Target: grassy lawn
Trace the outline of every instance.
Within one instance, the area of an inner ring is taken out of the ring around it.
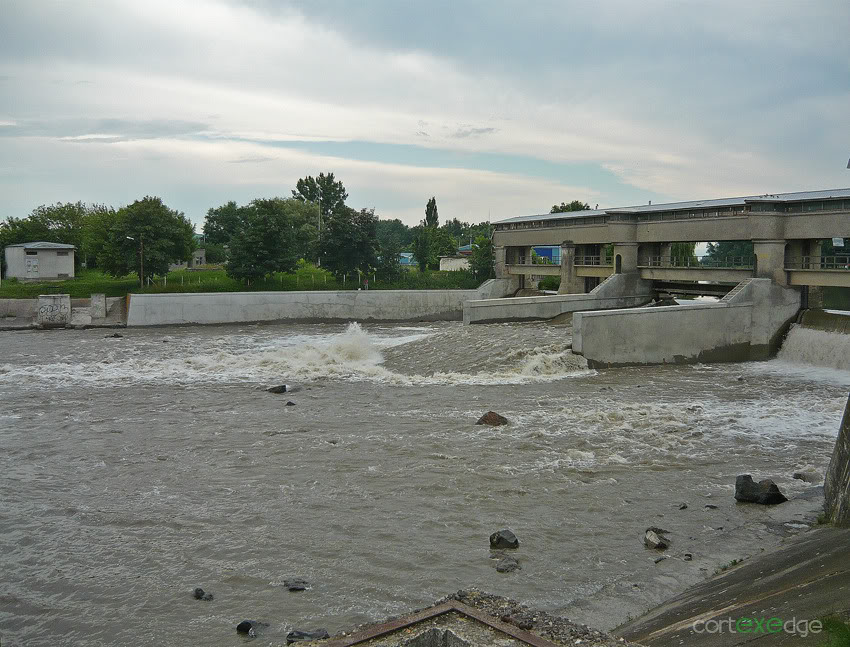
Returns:
[[[272,278],[248,284],[228,277],[223,269],[185,270],[171,272],[165,277],[156,277],[150,285],[141,290],[136,274],[116,279],[97,270],[82,270],[76,279],[58,282],[19,282],[13,279],[4,279],[0,288],[0,298],[35,298],[41,294],[63,293],[75,298],[87,298],[93,293],[104,293],[109,297],[123,296],[129,293],[229,292],[244,291],[344,290],[362,287],[356,275],[347,277],[344,283],[324,270],[308,266],[291,273],[277,274]],[[479,284],[468,271],[450,272],[407,270],[398,281],[386,282],[369,277],[369,289],[476,289]]]

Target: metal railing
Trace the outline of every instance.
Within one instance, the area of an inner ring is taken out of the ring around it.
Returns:
[[[679,257],[663,256],[648,256],[639,260],[638,266],[646,268],[682,268],[705,269],[753,269],[755,258],[751,256],[730,256],[724,257],[702,256]]]
[[[577,255],[574,260],[574,266],[613,266],[613,257],[604,257],[600,255]]]
[[[822,256],[806,256],[790,258],[786,260],[785,267],[788,270],[797,270],[801,269],[812,270],[850,270],[850,254],[846,255]]]

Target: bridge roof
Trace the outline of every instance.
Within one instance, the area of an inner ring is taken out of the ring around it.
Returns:
[[[792,202],[816,200],[835,198],[850,198],[850,188],[769,194],[729,198],[714,199],[643,205],[605,209],[598,209],[558,213],[553,213],[519,216],[498,221],[493,224],[513,223],[534,220],[559,219],[559,220],[610,214],[643,213],[701,208],[743,206],[748,203],[755,202]]]

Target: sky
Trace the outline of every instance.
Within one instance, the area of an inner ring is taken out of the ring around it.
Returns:
[[[423,218],[427,199],[436,196],[440,218],[476,222],[547,212],[553,204],[576,199],[604,207],[850,186],[850,2],[835,0],[703,1],[391,0],[0,0],[0,218],[23,217],[40,204],[83,201],[121,206],[154,194],[201,226],[207,210],[233,199],[241,204],[258,197],[288,196],[299,178],[329,171],[345,183],[352,208],[374,207],[378,216],[416,224]]]

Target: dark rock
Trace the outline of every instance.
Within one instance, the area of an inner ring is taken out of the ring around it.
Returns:
[[[270,393],[277,394],[287,393],[289,388],[287,385],[280,385],[278,386],[274,386],[266,389],[266,391]]]
[[[307,641],[327,639],[330,637],[326,629],[322,628],[314,631],[303,631],[295,630],[288,633],[286,637],[286,644],[289,645],[301,641]]]
[[[497,572],[504,573],[509,573],[522,568],[519,563],[515,558],[508,556],[504,556],[499,559],[495,567]]]
[[[528,618],[523,617],[520,615],[512,615],[506,614],[500,617],[501,621],[514,626],[522,630],[528,631],[532,629],[534,625],[532,621]]]
[[[123,335],[122,335],[118,333],[112,333],[114,334],[105,335],[105,338],[109,339],[110,338],[123,338]]]
[[[297,406],[295,405],[297,404],[292,401],[286,401],[288,402],[284,405],[287,406]]]
[[[735,499],[740,502],[745,502],[756,503],[764,505],[773,505],[785,502],[788,500],[781,492],[776,484],[771,479],[765,479],[756,484],[750,475],[740,475],[736,478]]]
[[[706,509],[714,510],[718,509],[718,506],[713,504],[707,504],[703,507]]]
[[[645,531],[644,542],[646,547],[657,550],[666,550],[670,545],[670,540],[663,534],[667,532],[662,529],[654,527],[650,527]]]
[[[682,502],[679,506],[679,510],[684,510],[688,508],[688,504],[684,502]]]
[[[491,534],[489,539],[491,548],[504,549],[517,549],[519,545],[519,541],[513,532],[508,529],[504,529]]]
[[[509,424],[508,420],[504,417],[492,411],[489,411],[481,417],[476,423],[478,425],[500,426]]]
[[[246,634],[252,636],[256,635],[256,630],[257,624],[255,621],[247,620],[243,620],[237,625],[236,630],[239,633]]]
[[[293,592],[298,591],[302,591],[306,590],[310,586],[309,582],[303,579],[293,579],[291,580],[284,580],[284,585],[288,590]]]
[[[668,559],[668,556],[667,555],[663,555],[654,559],[654,563],[657,564],[664,560]]]
[[[735,379],[740,382],[744,381],[746,379],[742,376],[739,376]]]
[[[686,561],[692,561],[693,557],[694,556],[690,553],[685,553],[683,557],[683,560]]]
[[[193,594],[195,599],[199,600],[208,601],[212,601],[214,598],[213,594],[205,592],[202,588],[199,587],[194,589]]]

